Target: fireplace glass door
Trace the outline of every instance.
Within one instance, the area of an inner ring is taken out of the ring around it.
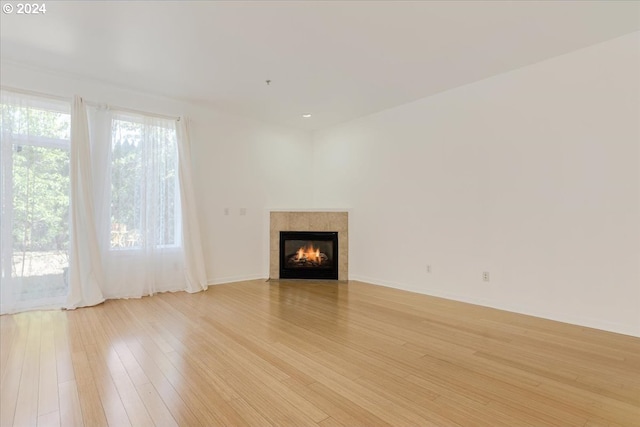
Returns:
[[[337,280],[338,276],[338,232],[313,232],[281,231],[280,236],[280,278],[319,279],[330,279]]]

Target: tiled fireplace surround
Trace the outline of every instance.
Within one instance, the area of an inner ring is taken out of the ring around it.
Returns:
[[[348,212],[312,211],[270,211],[270,257],[269,274],[271,279],[279,279],[279,255],[280,231],[338,231],[338,280],[344,281],[348,280]]]

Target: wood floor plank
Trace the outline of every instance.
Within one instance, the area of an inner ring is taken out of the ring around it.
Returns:
[[[58,384],[59,384],[75,380],[73,365],[71,355],[71,347],[69,341],[69,330],[67,314],[64,312],[51,312],[51,319],[54,331],[54,336],[56,360],[56,368]]]
[[[245,375],[241,372],[231,372],[227,371],[223,374],[226,381],[248,402],[253,406],[260,415],[268,420],[270,424],[281,426],[312,425],[316,424],[315,420],[308,417],[303,411],[299,411],[288,402],[281,402],[279,398],[270,393],[268,389],[259,387],[250,376]]]
[[[13,348],[12,341],[16,338],[18,330],[15,319],[10,316],[0,316],[0,380],[4,378],[7,372],[9,358],[11,354],[11,349]]]
[[[246,426],[266,427],[274,425],[257,410],[252,406],[244,399],[238,398],[230,401],[230,403],[237,412],[242,415],[243,420],[246,421]]]
[[[319,383],[307,384],[292,378],[284,382],[295,392],[312,402],[324,411],[331,414],[334,421],[339,422],[345,426],[362,425],[377,427],[390,426],[390,424],[367,411],[357,404],[337,394],[332,390],[325,386]],[[324,421],[323,419],[320,424]]]
[[[25,352],[24,362],[16,404],[14,424],[26,426],[37,424],[39,385],[41,332],[42,316],[42,312],[27,313],[30,323]]]
[[[156,426],[169,427],[177,427],[178,425],[176,421],[160,396],[154,387],[150,382],[136,387],[137,391],[153,421]]]
[[[38,401],[38,415],[42,416],[59,410],[58,393],[57,365],[55,347],[54,331],[50,312],[43,313],[43,324],[41,337],[40,354],[39,388]]]
[[[77,386],[75,380],[72,380],[59,384],[60,421],[61,426],[74,426],[83,427],[85,424],[79,399]]]
[[[319,426],[324,427],[347,427],[343,424],[331,417],[329,417],[325,419],[318,423]]]
[[[118,374],[114,374],[113,379],[119,395],[124,405],[129,421],[132,426],[153,426],[154,424],[151,417],[137,391],[136,387],[129,377],[126,373],[122,373]]]
[[[37,427],[60,427],[60,414],[58,410],[53,412],[39,416],[37,422]]]
[[[415,413],[410,411],[405,411],[403,406],[399,404],[398,400],[390,400],[372,390],[338,374],[309,358],[285,346],[276,343],[274,351],[280,351],[281,357],[286,357],[300,369],[315,377],[318,382],[330,388],[345,399],[352,401],[378,417],[391,424],[414,425],[430,425],[428,421]]]
[[[1,379],[0,396],[0,425],[5,426],[13,425],[19,391],[20,383],[24,362],[27,343],[27,338],[29,331],[29,317],[24,315],[16,315],[12,316],[2,316],[2,318],[7,318],[11,319],[13,336],[10,342],[11,347],[6,350],[7,354],[6,366]],[[4,321],[5,324],[10,322]]]
[[[35,312],[0,316],[0,426],[35,426],[200,426],[223,425],[246,426],[487,426],[496,427],[525,426],[640,426],[640,338],[631,337],[358,282],[256,280],[209,287],[208,291],[195,294],[180,292],[127,300],[110,300],[99,306],[69,311]]]
[[[69,317],[71,321],[69,326],[69,339],[71,347],[71,357],[74,369],[75,384],[84,422],[90,426],[106,426],[107,422],[104,411],[89,360],[87,352],[92,350],[85,347],[82,338],[83,324],[81,320],[82,314],[81,310],[69,313]]]
[[[87,356],[90,368],[93,374],[94,381],[107,422],[111,426],[119,426],[126,427],[131,425],[130,421],[120,395],[114,382],[112,375],[117,374],[123,374],[126,372],[117,354],[111,347],[111,337],[106,336],[103,327],[106,322],[98,322],[96,318],[97,310],[83,310],[83,321],[87,325],[93,336],[93,345],[88,345],[89,340],[85,340],[85,347],[87,351]]]
[[[166,376],[164,370],[156,363],[157,357],[165,360],[163,351],[155,346],[156,340],[153,345],[142,346],[144,341],[137,342],[128,344],[133,354],[138,358],[145,352],[148,357],[148,362],[142,365],[143,369],[158,392],[162,400],[167,406],[172,416],[179,425],[198,426],[202,423],[195,416],[183,399],[181,395],[174,387]],[[148,352],[157,349],[156,356],[152,356]],[[171,363],[165,361],[166,366]]]

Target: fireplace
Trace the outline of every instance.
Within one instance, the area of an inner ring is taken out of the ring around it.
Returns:
[[[312,279],[327,279],[338,280],[338,232],[294,231],[280,231],[280,259],[279,278]]]

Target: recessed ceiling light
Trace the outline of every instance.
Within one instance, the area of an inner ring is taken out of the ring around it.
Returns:
[[[310,118],[312,115],[310,113],[306,113],[301,116],[304,118]]]

